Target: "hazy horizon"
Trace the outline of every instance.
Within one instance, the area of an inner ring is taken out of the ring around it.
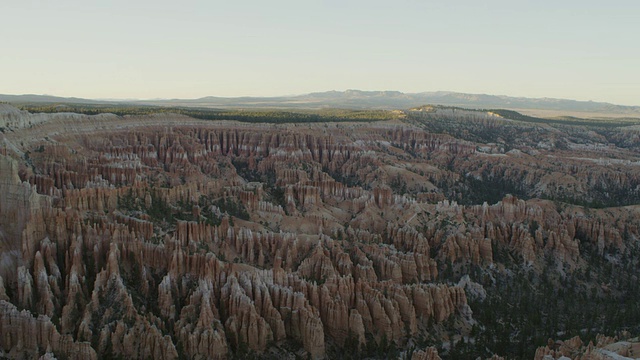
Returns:
[[[640,30],[640,3],[630,0],[609,2],[581,1],[512,3],[507,1],[442,3],[362,1],[256,2],[151,1],[92,3],[70,0],[44,2],[8,0],[1,7],[7,15],[0,28],[6,36],[0,59],[4,71],[0,94],[38,94],[95,99],[191,99],[209,96],[230,97],[258,96],[263,97],[297,95],[334,90],[393,91],[412,93],[443,91],[534,98],[557,98],[638,106],[640,90],[640,48],[633,45]]]
[[[335,89],[322,91],[313,91],[308,93],[290,94],[286,94],[263,96],[237,95],[238,96],[213,95],[207,95],[195,98],[182,98],[172,97],[162,98],[158,97],[154,98],[119,98],[115,97],[111,98],[92,98],[80,96],[62,96],[54,94],[38,94],[34,93],[14,94],[2,93],[0,95],[19,96],[45,96],[82,99],[86,100],[105,101],[147,101],[196,100],[211,97],[211,98],[230,99],[253,98],[260,99],[296,97],[303,97],[308,95],[335,92],[344,93],[349,91],[370,92],[399,92],[406,95],[433,94],[440,93],[468,95],[489,96],[504,97],[516,99],[539,100],[581,101],[585,102],[589,101],[597,103],[607,103],[618,106],[623,106],[640,107],[639,105],[614,103],[596,100],[582,100],[567,98],[535,97],[527,97],[514,95],[504,94],[474,93],[465,93],[454,91],[444,90],[413,92],[401,92],[397,90],[388,89],[384,90],[372,90],[352,89],[336,90]]]

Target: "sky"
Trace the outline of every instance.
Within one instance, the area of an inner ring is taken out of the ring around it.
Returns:
[[[484,0],[433,1],[429,0],[362,1],[358,0],[233,1],[157,0],[1,0],[0,94],[44,94],[90,98],[196,98],[206,96],[278,96],[333,90],[395,90],[404,92],[449,91],[530,97],[545,97],[600,101],[640,106],[640,0],[536,0]]]

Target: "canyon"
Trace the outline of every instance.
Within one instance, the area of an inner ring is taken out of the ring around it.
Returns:
[[[34,114],[0,103],[0,356],[18,359],[82,359],[397,358],[414,359],[467,358],[604,359],[611,354],[632,358],[638,354],[640,275],[640,127],[633,125],[617,127],[532,123],[490,112],[427,106],[404,111],[396,119],[371,122],[331,122],[282,124],[200,120],[176,114],[130,115]]]

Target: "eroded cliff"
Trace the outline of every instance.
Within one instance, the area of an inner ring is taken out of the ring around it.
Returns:
[[[549,197],[571,196],[605,200],[606,195],[589,195],[604,186],[612,192],[638,188],[640,175],[634,163],[596,163],[583,150],[579,160],[572,149],[532,155],[521,151],[494,154],[474,142],[396,122],[372,124],[260,125],[201,121],[170,115],[140,117],[61,115],[32,115],[13,111],[4,117],[7,130],[0,137],[0,244],[3,256],[0,271],[0,347],[11,356],[29,358],[47,353],[71,358],[92,357],[224,359],[242,355],[331,357],[344,348],[364,356],[418,347],[412,358],[438,359],[440,355],[426,344],[449,344],[449,356],[481,327],[467,302],[487,296],[481,280],[496,282],[513,275],[507,270],[516,266],[539,276],[553,265],[563,274],[585,273],[594,257],[604,261],[617,254],[637,262],[639,209],[634,206],[597,209],[533,198],[525,200],[507,194],[494,203],[459,204],[456,200],[480,196],[472,179],[519,182],[530,196]],[[623,293],[620,284],[609,284],[606,291],[585,281],[589,291]],[[609,152],[631,159],[636,155],[614,147]],[[473,280],[456,281],[471,269]]]

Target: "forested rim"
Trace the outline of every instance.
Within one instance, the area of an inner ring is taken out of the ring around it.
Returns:
[[[13,105],[20,109],[33,113],[51,113],[70,112],[89,115],[95,115],[105,113],[111,113],[119,116],[132,115],[148,115],[162,113],[173,113],[187,116],[198,119],[209,120],[232,120],[253,123],[304,123],[327,122],[371,122],[398,119],[398,111],[380,110],[321,109],[317,110],[298,110],[294,111],[280,110],[236,110],[205,108],[169,107],[121,104],[78,104],[56,103],[17,103]]]
[[[549,125],[564,128],[567,126],[582,126],[596,130],[629,126],[640,125],[640,118],[622,116],[615,118],[610,117],[596,118],[581,118],[573,116],[559,116],[546,118],[526,115],[513,110],[503,109],[476,109],[442,105],[424,105],[424,106],[413,108],[406,111],[408,118],[412,120],[438,119],[442,119],[446,122],[452,120],[451,115],[443,115],[436,110],[451,110],[455,111],[459,110],[468,114],[476,113],[479,115],[491,113],[504,119],[511,120],[522,125]],[[446,124],[440,126],[446,126]]]
[[[89,115],[96,115],[104,113],[111,113],[119,116],[132,115],[148,115],[162,113],[173,113],[205,120],[232,120],[253,123],[304,123],[327,122],[371,122],[393,120],[403,117],[415,109],[406,112],[398,110],[361,110],[330,108],[324,109],[297,109],[293,111],[285,109],[254,109],[250,110],[195,107],[162,106],[127,104],[85,104],[63,103],[8,103],[20,109],[33,113],[51,113],[70,112]],[[640,118],[588,119],[573,117],[542,118],[525,115],[512,110],[500,109],[470,109],[447,106],[434,105],[433,108],[462,110],[483,113],[490,112],[507,119],[526,123],[562,126],[573,126],[577,125],[598,128],[612,128],[640,124]]]

